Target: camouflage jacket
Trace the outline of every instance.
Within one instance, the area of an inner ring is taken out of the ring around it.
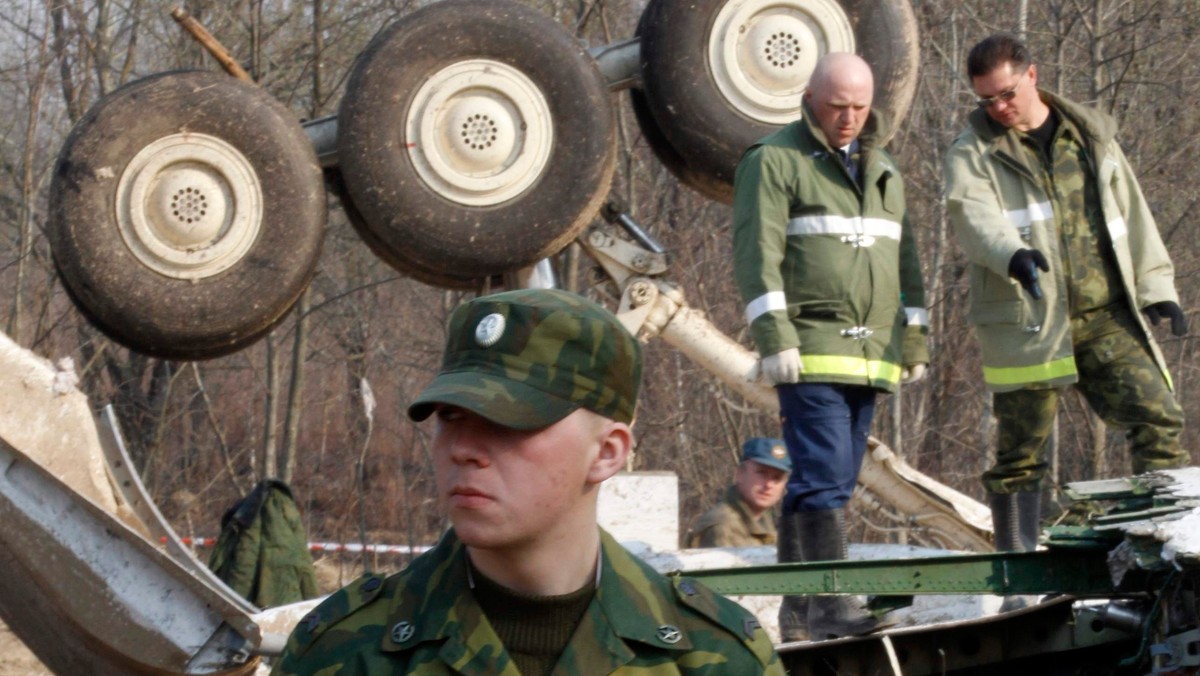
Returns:
[[[306,533],[299,510],[287,485],[280,481],[268,479],[261,482],[248,495],[226,511],[221,520],[221,533],[209,559],[209,568],[231,588],[249,601],[263,608],[282,605],[320,596]]]
[[[809,122],[811,111],[805,103],[804,119],[791,123],[748,148],[735,173],[733,212],[734,270],[753,340],[763,356],[798,347],[804,360],[801,381],[867,385],[890,391],[897,385],[902,366],[929,362],[926,340],[928,325],[922,274],[899,171],[892,157],[876,142],[883,121],[874,111],[860,140],[861,187],[855,182],[819,127]]]
[[[1033,385],[1063,386],[1078,381],[1070,325],[1069,280],[1063,278],[1063,245],[1054,204],[1015,131],[1004,129],[979,109],[970,115],[968,127],[947,151],[944,168],[948,217],[971,264],[971,309],[968,319],[977,329],[985,380],[992,391],[1010,391]],[[1115,139],[1117,125],[1109,115],[1039,90],[1044,101],[1068,120],[1084,137],[1096,182],[1101,215],[1126,302],[1165,377],[1170,381],[1162,355],[1139,309],[1160,301],[1177,301],[1173,266],[1131,167]],[[1023,248],[1037,248],[1048,258],[1051,270],[1042,276],[1043,299],[1035,301],[1008,275],[1008,264],[1014,253]]]
[[[686,537],[686,546],[690,548],[703,547],[748,547],[775,544],[777,535],[772,513],[768,511],[756,517],[750,513],[736,486],[730,486],[727,490],[724,499],[705,513],[693,524]]]
[[[483,674],[511,676],[519,674],[470,591],[465,548],[451,529],[434,549],[419,557],[403,571],[386,579],[369,574],[332,595],[299,623],[271,673],[276,675]],[[666,578],[636,558],[602,531],[601,575],[595,597],[552,673],[557,674],[722,674],[726,675],[785,674],[764,630],[746,610],[689,579],[676,575]]]

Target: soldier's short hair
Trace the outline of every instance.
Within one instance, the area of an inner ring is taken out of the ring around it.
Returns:
[[[539,429],[555,423],[581,407],[616,421],[632,423],[642,370],[640,344],[607,309],[579,295],[554,289],[521,289],[476,298],[456,308],[450,319],[443,362],[439,373],[410,406],[407,415],[416,422],[426,419],[440,403],[464,408],[505,427],[528,430]]]
[[[1032,54],[1024,42],[1013,33],[1001,32],[989,36],[975,45],[969,53],[967,60],[967,73],[970,78],[986,75],[1006,63],[1010,63],[1014,72],[1020,71],[1032,64]]]

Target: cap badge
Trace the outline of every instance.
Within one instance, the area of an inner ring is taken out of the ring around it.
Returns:
[[[498,313],[492,313],[483,318],[476,327],[475,338],[478,345],[486,348],[491,346],[498,342],[504,332],[506,321],[504,316]]]
[[[780,445],[774,445],[771,449],[771,453],[774,458],[782,460],[787,457],[787,452],[785,447]]]

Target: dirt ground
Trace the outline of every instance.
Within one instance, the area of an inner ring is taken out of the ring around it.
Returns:
[[[47,669],[6,625],[0,622],[0,676],[48,676],[52,673]]]

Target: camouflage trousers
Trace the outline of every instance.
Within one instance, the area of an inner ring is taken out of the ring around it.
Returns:
[[[1139,326],[1126,308],[1111,306],[1072,317],[1071,324],[1079,380],[1075,385],[1095,412],[1106,424],[1126,430],[1134,474],[1155,470],[1181,467],[1188,463],[1188,455],[1179,444],[1185,417],[1169,385],[1154,359]],[[983,483],[990,493],[1008,493],[1036,490],[1047,471],[1046,446],[1053,429],[1057,407],[1063,388],[1027,389],[994,394],[993,407],[998,423],[998,439],[995,465],[982,476]]]

